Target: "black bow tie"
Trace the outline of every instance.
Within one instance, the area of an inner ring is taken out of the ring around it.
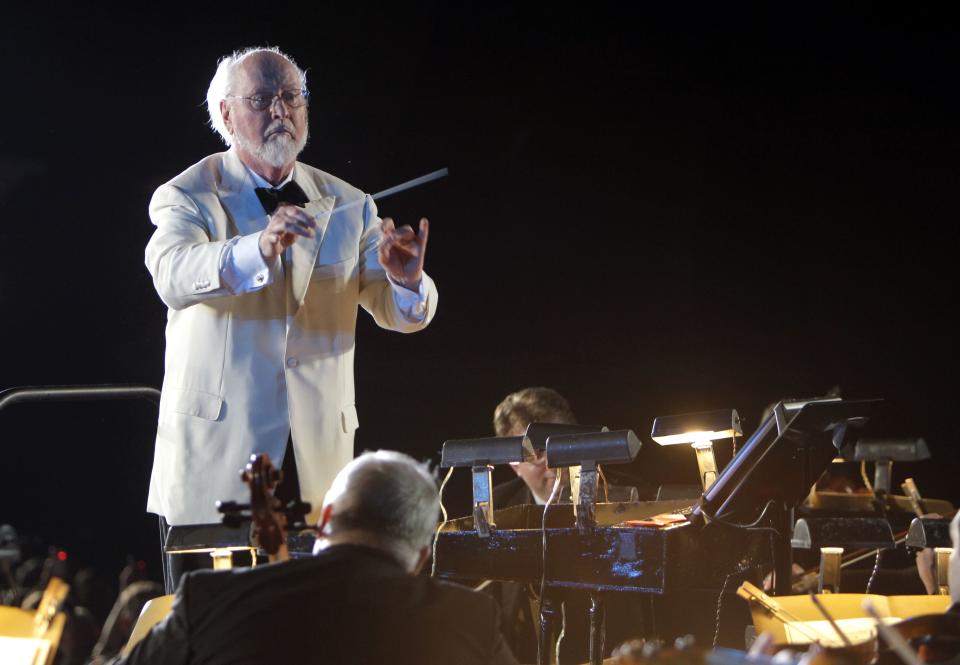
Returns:
[[[268,215],[272,214],[280,204],[293,204],[301,207],[309,201],[308,197],[296,182],[292,180],[279,188],[269,188],[261,187],[254,190],[263,207]]]

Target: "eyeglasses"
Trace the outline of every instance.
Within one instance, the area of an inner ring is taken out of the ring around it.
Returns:
[[[306,88],[298,90],[285,90],[276,95],[261,94],[257,94],[250,96],[244,96],[226,95],[227,98],[232,98],[245,100],[255,111],[263,111],[272,107],[278,99],[289,108],[299,108],[307,104],[309,99],[309,92]]]

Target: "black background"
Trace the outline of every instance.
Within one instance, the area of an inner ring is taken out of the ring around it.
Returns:
[[[887,399],[871,435],[926,437],[936,459],[931,464],[895,466],[895,482],[910,473],[927,496],[960,499],[950,471],[958,461],[952,316],[958,100],[955,21],[926,7],[883,13],[875,6],[818,12],[799,2],[791,8],[586,3],[565,10],[438,2],[386,11],[352,3],[224,7],[215,15],[163,5],[124,11],[31,4],[5,10],[0,49],[5,64],[0,145],[0,386],[106,383],[161,384],[165,313],[142,262],[151,228],[145,209],[154,188],[222,145],[205,124],[204,94],[218,57],[244,45],[277,44],[309,70],[311,140],[301,159],[373,192],[445,166],[450,177],[381,201],[380,210],[406,224],[428,215],[432,222],[427,267],[440,289],[439,312],[430,328],[412,337],[383,332],[362,314],[357,345],[358,450],[388,446],[436,461],[444,439],[492,434],[492,409],[507,393],[528,385],[551,385],[568,397],[582,422],[634,429],[645,442],[633,471],[653,481],[696,482],[694,456],[688,448],[660,449],[647,436],[654,416],[716,408],[737,408],[750,431],[767,403],[782,397],[819,395],[838,384],[845,396]],[[133,554],[157,566],[155,520],[144,513],[156,414],[150,403],[18,406],[0,414],[4,478],[0,491],[0,522],[108,567]],[[468,491],[466,472],[449,486],[454,512],[462,510]]]

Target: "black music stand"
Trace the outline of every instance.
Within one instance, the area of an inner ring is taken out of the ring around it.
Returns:
[[[842,448],[847,429],[865,424],[879,399],[851,400],[828,398],[793,403],[781,402],[775,406],[772,413],[742,447],[693,509],[690,519],[735,523],[754,522],[770,505],[775,506],[770,525],[780,534],[775,561],[775,592],[779,594],[789,593],[791,584],[793,511],[809,493],[810,489]]]

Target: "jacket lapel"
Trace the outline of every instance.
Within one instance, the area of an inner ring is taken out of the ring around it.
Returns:
[[[249,235],[265,228],[267,221],[267,216],[261,204],[254,191],[255,185],[248,171],[234,151],[229,149],[223,156],[223,168],[218,189],[218,196],[230,215],[240,235]]]
[[[317,224],[316,232],[313,238],[298,237],[297,241],[289,248],[289,261],[285,263],[289,273],[291,292],[298,308],[303,303],[311,276],[336,198],[323,192],[315,183],[314,179],[307,177],[301,164],[297,163],[294,170],[294,179],[302,188],[310,201],[304,208],[307,213],[313,216]],[[224,153],[222,175],[218,189],[218,195],[232,218],[240,235],[252,234],[265,228],[268,218],[255,192],[255,184],[247,169],[233,150]]]
[[[335,200],[334,196],[326,196],[315,200],[312,200],[304,206],[304,210],[315,219],[317,225],[313,238],[298,237],[296,241],[290,248],[291,264],[291,291],[298,308],[302,305],[326,230]]]
[[[313,217],[317,224],[313,238],[299,237],[290,249],[291,263],[291,293],[298,308],[303,304],[322,241],[326,235],[326,231],[335,202],[337,197],[325,193],[317,184],[315,179],[308,177],[303,166],[298,161],[294,170],[294,179],[308,197],[309,201],[304,208],[307,213]]]

